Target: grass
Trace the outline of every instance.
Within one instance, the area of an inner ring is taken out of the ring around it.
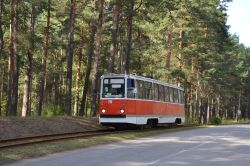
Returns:
[[[250,124],[250,120],[246,120],[242,119],[237,121],[235,120],[229,120],[223,119],[222,121],[222,125],[227,125],[240,124]]]
[[[134,131],[126,133],[114,134],[102,136],[88,138],[76,139],[62,141],[47,143],[31,145],[20,147],[13,148],[9,149],[5,149],[0,151],[0,165],[1,165],[18,161],[25,159],[32,158],[36,158],[42,156],[43,156],[54,153],[66,151],[93,146],[98,145],[110,143],[117,142],[125,140],[151,136],[163,133],[180,131],[193,129],[198,127],[182,127],[180,128],[165,129],[150,131]]]

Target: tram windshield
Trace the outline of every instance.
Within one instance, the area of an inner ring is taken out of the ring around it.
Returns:
[[[125,82],[124,78],[105,78],[103,81],[103,89],[102,98],[124,98],[125,94]]]

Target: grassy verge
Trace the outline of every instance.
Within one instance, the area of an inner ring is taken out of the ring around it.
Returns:
[[[237,120],[239,121],[233,120],[224,120],[223,118],[222,123],[222,125],[227,125],[240,124],[250,124],[250,120]]]
[[[183,127],[179,128],[165,129],[160,130],[148,131],[134,131],[126,133],[118,134],[114,134],[103,136],[102,136],[87,138],[69,140],[40,144],[30,145],[28,146],[18,147],[10,149],[5,149],[0,151],[0,165],[1,165],[21,160],[30,158],[34,158],[47,155],[50,154],[60,152],[71,150],[88,147],[96,145],[104,144],[126,140],[149,136],[157,135],[157,134],[181,131],[193,129],[199,127]]]

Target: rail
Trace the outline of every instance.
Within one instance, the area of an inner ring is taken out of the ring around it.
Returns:
[[[19,138],[12,139],[0,140],[0,150],[3,149],[5,149],[15,147],[28,145],[41,143],[45,143],[64,140],[70,139],[85,138],[105,135],[112,134],[123,133],[131,131],[136,131],[138,130],[122,130],[108,129],[106,130],[102,130],[83,132],[65,133],[59,134],[47,135],[35,136]],[[155,128],[147,128],[139,131],[145,131],[158,130],[176,127],[190,127],[193,125],[184,126],[180,126],[176,125],[178,126],[162,126]]]
[[[83,132],[66,133],[49,135],[34,136],[21,138],[9,139],[4,140],[0,140],[0,149],[4,149],[14,147],[22,146],[27,145],[40,143],[44,143],[56,141],[71,139],[81,138],[92,137],[102,135],[112,134],[116,131],[115,130],[108,130],[102,130]]]

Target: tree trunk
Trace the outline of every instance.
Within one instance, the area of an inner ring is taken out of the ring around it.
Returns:
[[[26,117],[28,115],[28,111],[29,107],[28,109],[29,103],[29,87],[30,77],[29,73],[30,75],[29,71],[25,71],[28,73],[25,74],[24,87],[23,97],[22,110],[22,117]],[[29,70],[28,68],[27,70]]]
[[[210,120],[211,111],[210,100],[209,96],[208,95],[207,102],[207,110],[206,108],[207,111],[206,116],[207,114],[206,120],[207,124]]]
[[[75,12],[76,2],[75,0],[71,0],[70,18],[70,22],[69,39],[68,48],[67,65],[67,108],[66,113],[69,117],[71,115],[72,111],[72,67],[73,63],[74,45],[74,38],[75,20]]]
[[[141,45],[142,38],[142,34],[140,30],[141,29],[138,29],[137,36],[137,48],[136,48],[139,53],[138,52],[137,59],[137,67],[138,65],[137,71],[138,75],[142,75],[142,69],[143,71],[142,66],[141,53],[141,49],[142,43]]]
[[[3,0],[0,0],[0,61],[2,60],[3,48],[4,44],[3,35],[2,23],[3,24],[2,20],[3,6]],[[2,113],[2,103],[3,89],[2,85],[3,85],[4,68],[1,64],[0,71],[1,71],[0,74],[1,79],[0,86],[0,117]]]
[[[32,66],[33,50],[32,51],[28,51],[28,65],[27,70],[25,76],[24,91],[23,96],[22,113],[22,117],[27,117],[25,116],[31,115],[31,106],[30,108],[31,103],[30,99],[31,99],[32,80]]]
[[[80,53],[79,56],[77,68],[77,72],[76,85],[76,94],[74,104],[74,116],[77,116],[78,114],[78,105],[79,99],[80,89],[81,73],[82,56],[82,53]]]
[[[217,108],[216,113],[216,117],[220,117],[220,96],[219,94],[216,98],[217,102]]]
[[[236,121],[238,121],[241,117],[241,89],[238,96],[238,107],[236,111]]]
[[[0,0],[0,61],[2,57],[3,45],[4,47],[3,33],[3,28],[2,30],[3,23],[2,19],[3,9],[3,0]]]
[[[179,48],[178,61],[179,69],[182,70],[183,66],[183,24],[181,24],[179,35]],[[178,76],[177,79],[177,85],[180,86],[181,82],[180,76]]]
[[[121,0],[116,0],[113,8],[113,17],[112,34],[112,39],[111,43],[112,41],[110,48],[110,58],[109,69],[109,73],[114,73],[115,69],[114,71],[115,65],[114,65],[115,63],[115,57],[116,57],[115,55],[117,51],[117,37],[119,22],[120,12],[121,4]]]
[[[199,117],[199,124],[204,124],[204,112],[203,105],[203,101],[200,97],[198,100]]]
[[[185,100],[187,109],[187,113],[188,113],[186,117],[187,117],[187,123],[192,123],[192,111],[193,107],[191,106],[193,106],[192,99],[193,95],[192,97],[192,86],[188,87],[190,88],[185,88],[185,93],[184,91],[185,96]]]
[[[128,74],[130,73],[130,60],[131,56],[132,40],[132,21],[133,15],[134,9],[133,11],[134,4],[134,0],[129,0],[128,5],[128,10],[127,27],[127,52],[125,66],[125,73]]]
[[[98,8],[98,12],[99,14],[97,28],[96,37],[95,48],[94,57],[93,74],[92,85],[91,98],[92,96],[91,105],[91,114],[92,116],[96,116],[97,108],[97,101],[98,85],[99,71],[100,61],[101,43],[102,26],[103,20],[103,10],[104,0],[99,0],[98,3],[99,4]]]
[[[97,28],[96,27],[96,20],[93,18],[91,22],[91,31],[89,45],[88,58],[87,58],[88,60],[86,72],[85,76],[85,80],[84,85],[82,98],[80,108],[79,114],[80,116],[84,116],[86,104],[86,99],[89,86],[89,79],[92,66],[93,57],[94,47],[94,40]]]
[[[30,42],[30,48],[28,49],[27,56],[28,62],[28,66],[26,70],[27,70],[25,76],[24,91],[23,96],[22,113],[22,117],[27,117],[25,116],[30,115],[30,99],[32,84],[31,85],[32,79],[32,70],[33,64],[32,64],[34,48],[34,35],[35,19],[34,10],[34,6],[32,6],[31,17],[29,32],[32,36],[29,42]]]
[[[196,103],[195,108],[196,114],[196,118],[198,118],[198,122],[201,123],[202,123],[202,115],[201,106],[201,102],[200,87],[199,71],[197,71],[196,76],[197,81],[197,85],[195,93],[196,93],[195,100],[195,105]]]
[[[40,85],[39,96],[38,111],[38,115],[41,116],[42,112],[42,111],[44,96],[45,85],[47,72],[47,63],[48,51],[49,39],[50,21],[51,4],[51,0],[48,0],[47,13],[47,25],[44,31],[45,31],[45,35],[43,51],[43,56],[42,69],[40,79]]]
[[[167,34],[167,40],[166,55],[166,67],[168,70],[171,66],[171,60],[173,48],[173,27],[172,18],[171,15],[169,19],[170,23],[169,28],[168,27]]]
[[[2,114],[2,105],[3,91],[4,77],[4,69],[1,71],[3,72],[1,76],[1,80],[0,89],[0,117]]]
[[[76,86],[76,93],[74,107],[74,115],[77,116],[78,114],[78,104],[79,100],[80,88],[80,84],[82,76],[81,75],[81,71],[82,61],[83,55],[82,53],[83,49],[81,49],[79,55],[79,57],[77,67],[77,71]],[[81,36],[82,40],[81,41],[82,45],[84,42],[84,35],[82,31]]]
[[[54,78],[53,77],[53,82],[54,92],[52,96],[53,96],[53,102],[54,110],[58,109],[60,104],[61,99],[62,101],[61,96],[60,89],[61,85],[61,81],[60,77],[61,71],[61,66],[59,65],[63,64],[61,62],[62,55],[61,57],[60,51],[58,51],[54,54],[53,58],[53,62],[56,62],[53,65],[54,68],[56,72]],[[58,62],[59,60],[59,64]]]
[[[119,49],[117,50],[119,50],[118,53],[119,62],[118,71],[120,73],[125,73],[125,64],[126,48],[124,42],[123,43],[124,39],[123,40],[124,36],[122,33],[120,33],[119,38],[120,38],[120,42],[118,44]]]
[[[183,53],[182,55],[183,49],[183,24],[181,24],[179,35],[179,41],[180,39],[179,46],[179,54],[178,58],[179,62],[179,68],[182,69],[183,65]]]
[[[16,116],[17,112],[18,92],[18,68],[17,64],[16,45],[16,2],[17,4],[16,0],[11,0],[10,5],[10,33],[9,52],[9,56],[8,75],[8,95],[7,104],[6,115],[9,116]]]

